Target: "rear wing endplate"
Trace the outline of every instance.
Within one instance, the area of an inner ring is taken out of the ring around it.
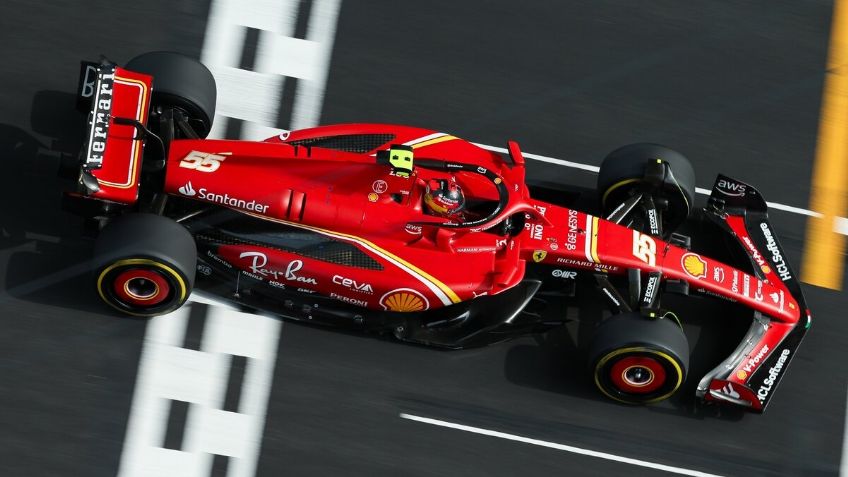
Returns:
[[[95,66],[91,63],[84,62],[81,68],[78,104],[90,103],[85,142],[81,155],[79,180],[82,192],[91,197],[132,205],[137,200],[143,150],[143,140],[129,120],[146,125],[151,94],[152,78],[146,75],[129,71],[108,62],[103,62]]]

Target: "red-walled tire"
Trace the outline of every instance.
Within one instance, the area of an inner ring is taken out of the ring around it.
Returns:
[[[601,392],[613,400],[630,404],[647,404],[662,401],[674,395],[685,381],[689,358],[688,342],[677,321],[669,319],[648,319],[635,312],[613,316],[601,324],[597,330],[590,349],[590,364],[596,385]]]
[[[94,255],[97,291],[104,302],[123,313],[135,316],[149,317],[165,314],[177,309],[185,303],[193,287],[196,267],[196,246],[192,236],[185,228],[172,220],[158,215],[132,213],[118,218],[109,223],[102,231],[96,242]]]

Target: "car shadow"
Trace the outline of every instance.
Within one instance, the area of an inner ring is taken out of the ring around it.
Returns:
[[[91,286],[89,264],[91,241],[83,237],[82,219],[62,211],[62,191],[71,189],[72,181],[57,177],[61,158],[76,157],[82,145],[84,132],[84,116],[76,110],[76,98],[73,94],[57,91],[40,91],[34,96],[30,121],[31,133],[16,125],[0,124],[0,203],[6,204],[0,217],[0,252],[5,263],[5,275],[0,280],[0,293],[16,299],[92,312],[104,313],[109,311],[100,306]]]
[[[585,299],[595,293],[587,283],[578,289],[579,300],[572,300],[552,313],[563,313],[570,318],[568,323],[536,337],[536,344],[522,344],[511,347],[506,354],[504,365],[504,376],[514,384],[553,393],[601,402],[610,406],[633,407],[607,399],[595,386],[588,363],[588,350],[595,328],[609,312],[604,309],[602,300]],[[676,415],[696,419],[710,418],[734,421],[743,419],[748,412],[735,406],[705,405],[695,397],[695,391],[699,380],[732,352],[742,338],[750,323],[750,312],[739,306],[731,305],[707,298],[669,295],[664,298],[666,306],[681,316],[690,346],[690,360],[687,378],[683,386],[673,397],[661,404],[647,407],[651,412]]]

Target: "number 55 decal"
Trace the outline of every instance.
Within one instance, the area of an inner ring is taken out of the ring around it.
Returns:
[[[201,172],[213,172],[219,169],[222,163],[226,158],[225,156],[221,155],[196,151],[191,151],[186,157],[181,160],[179,167],[195,170]]]
[[[651,266],[655,266],[656,258],[656,243],[653,238],[637,231],[633,231],[633,244],[632,255]]]

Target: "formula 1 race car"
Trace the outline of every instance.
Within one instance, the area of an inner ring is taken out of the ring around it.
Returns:
[[[683,155],[656,144],[633,144],[614,151],[602,162],[597,182],[598,216],[537,197],[525,181],[525,161],[517,143],[509,142],[504,156],[450,135],[420,128],[375,124],[346,124],[286,132],[260,142],[207,139],[215,112],[216,87],[211,73],[195,60],[175,53],[155,52],[138,56],[122,67],[106,61],[82,64],[79,94],[88,115],[88,132],[80,159],[68,165],[77,184],[66,196],[65,207],[87,218],[97,236],[94,254],[96,288],[103,301],[123,313],[146,317],[167,314],[184,304],[195,285],[256,309],[269,310],[285,318],[386,334],[404,341],[449,348],[480,346],[562,325],[566,319],[545,319],[533,303],[540,294],[573,295],[576,278],[590,279],[613,313],[596,327],[588,358],[596,385],[608,398],[627,403],[653,403],[673,396],[686,379],[690,348],[677,315],[662,306],[664,293],[707,295],[746,306],[753,316],[750,328],[734,352],[699,381],[696,393],[701,400],[730,403],[755,411],[765,410],[812,320],[798,281],[768,220],[766,202],[751,185],[719,175],[703,214],[730,237],[744,260],[734,266],[690,250],[690,238],[678,232],[694,209],[695,183],[693,168]]]

